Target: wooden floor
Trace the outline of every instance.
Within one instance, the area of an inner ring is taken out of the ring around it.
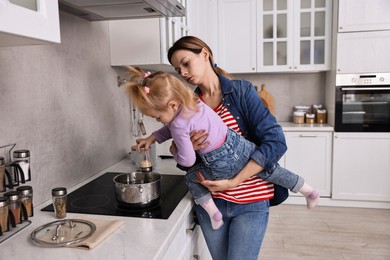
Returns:
[[[259,257],[262,260],[277,260],[281,259],[292,260],[303,260],[307,259],[320,260],[324,259],[329,260],[390,260],[390,210],[335,207],[320,206],[311,210],[307,210],[305,206],[293,205],[280,205],[271,208],[269,226],[262,247]]]

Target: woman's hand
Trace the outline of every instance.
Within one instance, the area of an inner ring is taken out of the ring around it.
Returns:
[[[206,187],[209,191],[222,191],[230,189],[238,186],[234,179],[215,180],[215,181],[205,179],[202,173],[200,172],[197,173],[199,183]]]
[[[201,184],[211,191],[222,191],[237,187],[240,184],[244,181],[250,178],[256,174],[263,170],[263,167],[256,163],[254,160],[250,160],[244,168],[234,177],[230,179],[211,181],[213,180],[206,180],[201,172],[198,172],[197,175],[200,185]]]
[[[174,141],[173,140],[169,149],[170,153],[173,155],[177,154],[177,147]]]
[[[190,132],[190,139],[192,143],[194,150],[197,151],[204,148],[208,146],[210,142],[205,140],[208,138],[209,134],[205,132],[207,131],[206,130],[202,130],[196,131],[198,130],[194,130]]]

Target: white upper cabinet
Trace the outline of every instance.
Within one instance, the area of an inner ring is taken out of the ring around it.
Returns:
[[[330,49],[332,1],[320,0],[244,0],[240,1],[234,0],[218,0],[219,52],[221,67],[232,73],[269,72],[306,71],[330,70]]]
[[[387,50],[390,45],[390,0],[339,0],[338,7],[338,23],[336,63],[337,73],[377,73],[390,71],[390,54]]]
[[[220,0],[218,3],[218,24],[219,42],[218,46],[219,52],[219,59],[217,62],[220,67],[230,73],[237,73],[256,72],[257,70],[256,51],[256,0],[244,0],[240,1],[234,0]]]
[[[218,16],[215,14],[218,14],[218,1],[214,0],[195,0],[187,2],[187,10],[190,10],[187,14],[189,30],[189,35],[195,36],[199,38],[205,42],[211,49],[213,53],[214,60],[219,64],[218,39]]]
[[[288,71],[312,71],[329,70],[330,66],[331,48],[330,44],[331,36],[331,22],[332,1],[320,0],[266,0],[258,2],[258,20],[257,18],[258,48],[257,59],[259,72],[267,71],[271,72]]]
[[[155,70],[169,70],[173,71],[173,67],[170,64],[167,58],[167,52],[174,42],[183,36],[188,35],[188,27],[185,17],[175,17],[171,18],[153,18],[143,19],[117,20],[109,21],[110,48],[111,66],[123,66],[127,65],[138,66],[144,69]]]
[[[385,31],[373,31],[363,32],[339,33],[337,43],[337,73],[386,73],[390,71],[390,53],[388,49],[390,45],[390,30]]]
[[[131,19],[127,20],[109,20],[110,51],[111,66],[123,66],[130,65],[140,67],[144,69],[155,70],[174,71],[167,58],[167,52],[174,42],[184,36],[188,35],[189,31],[187,17],[166,17],[162,18]],[[178,1],[186,8],[186,0]]]
[[[338,28],[338,32],[350,32],[365,31],[386,30],[390,30],[390,0],[339,0],[339,11]]]
[[[59,13],[57,0],[0,0],[0,47],[5,46],[32,45],[50,43],[60,43]]]

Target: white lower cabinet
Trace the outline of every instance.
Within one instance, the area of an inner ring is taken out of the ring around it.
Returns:
[[[189,260],[198,259],[207,260],[211,259],[208,249],[201,230],[199,226],[195,224],[194,219],[194,213],[192,209],[187,216],[183,220],[167,250],[164,254],[162,258],[164,260],[180,259],[181,260]]]
[[[208,249],[205,239],[201,230],[200,225],[199,227],[197,224],[196,229],[198,229],[194,237],[193,245],[195,246],[193,252],[193,258],[190,259],[205,260],[212,260],[212,258]]]
[[[286,141],[288,149],[281,161],[281,165],[287,169],[303,177],[306,182],[317,189],[322,197],[331,197],[331,174],[332,138],[332,132],[303,132],[285,132]],[[300,196],[300,193],[291,193],[290,195],[295,195]]]
[[[333,175],[333,199],[355,200],[366,201],[381,201],[390,202],[390,133],[334,133],[334,140]]]

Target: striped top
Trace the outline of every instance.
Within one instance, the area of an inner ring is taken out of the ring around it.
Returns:
[[[248,203],[271,199],[274,195],[274,189],[273,184],[265,181],[255,175],[248,179],[243,182],[236,187],[228,190],[217,192],[212,192],[213,198],[219,198],[228,201],[236,203]],[[242,132],[234,118],[225,106],[221,102],[214,110],[222,119],[227,126],[242,135]]]

